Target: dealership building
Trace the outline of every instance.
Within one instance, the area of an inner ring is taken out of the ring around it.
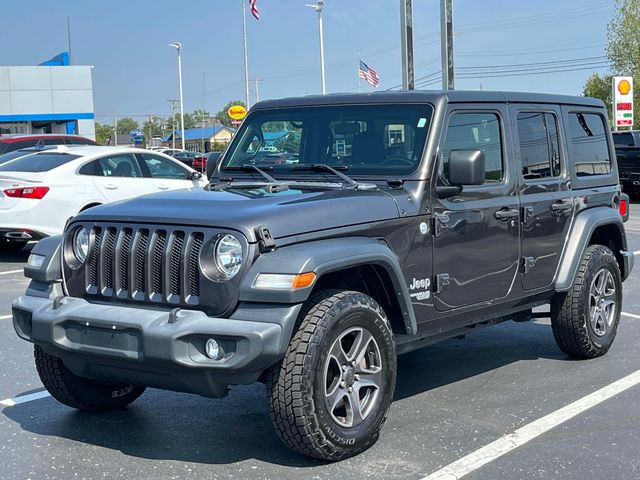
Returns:
[[[92,66],[69,65],[69,55],[65,52],[37,66],[0,66],[0,134],[20,133],[24,134],[39,133],[76,134],[95,139],[92,75]]]

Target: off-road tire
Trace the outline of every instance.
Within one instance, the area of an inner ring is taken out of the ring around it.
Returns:
[[[607,353],[616,335],[622,304],[622,282],[619,266],[613,254],[609,248],[601,245],[591,245],[586,250],[581,261],[574,283],[568,292],[556,294],[551,304],[551,321],[554,337],[560,349],[565,353],[575,358],[588,359],[598,357]],[[591,285],[595,275],[604,268],[611,272],[614,282],[617,296],[615,316],[611,328],[602,336],[597,336],[591,324],[589,300]]]
[[[300,322],[283,360],[266,372],[267,396],[272,423],[281,440],[291,449],[308,456],[327,461],[338,461],[355,455],[371,447],[377,440],[391,404],[396,380],[396,356],[394,340],[385,312],[372,298],[359,292],[335,290],[325,290],[313,295],[306,303],[300,314]],[[343,428],[331,417],[324,403],[325,387],[325,374],[323,370],[330,347],[343,332],[355,326],[366,328],[371,334],[379,347],[382,366],[383,385],[372,410],[359,425],[349,428]]]
[[[45,352],[40,346],[36,345],[34,349],[34,354],[37,371],[43,384],[49,393],[58,401],[70,407],[87,412],[97,412],[121,409],[133,402],[145,391],[145,387],[129,384],[108,384],[80,377],[72,373],[64,364],[61,359]]]
[[[15,241],[4,238],[0,238],[0,251],[9,252],[17,252],[21,250],[26,246],[28,242],[23,240],[17,240]]]

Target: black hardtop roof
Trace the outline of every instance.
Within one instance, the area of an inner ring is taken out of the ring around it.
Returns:
[[[343,93],[323,95],[314,95],[262,101],[253,106],[251,110],[274,109],[307,106],[322,106],[348,104],[412,103],[435,103],[443,101],[450,103],[498,102],[503,103],[542,103],[575,105],[593,107],[604,107],[604,103],[598,99],[587,97],[518,92],[468,91],[435,91],[413,90],[411,91],[386,91],[367,93]]]

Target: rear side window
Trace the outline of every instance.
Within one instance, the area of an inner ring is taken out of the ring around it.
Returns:
[[[113,177],[138,178],[143,176],[137,161],[133,154],[119,154],[100,158],[96,161],[99,163],[99,167],[94,167],[96,172],[101,170],[103,175],[109,177]]]
[[[100,164],[99,160],[95,160],[85,164],[81,167],[78,173],[82,175],[97,176],[104,176],[104,173]]]
[[[523,177],[527,180],[555,177],[559,176],[561,172],[557,126],[554,114],[539,112],[520,112],[517,117],[519,142]]]
[[[581,177],[610,174],[611,170],[611,162],[608,145],[605,125],[603,117],[597,114],[587,113],[569,113],[569,119],[570,137],[573,149],[573,161],[575,164],[576,176]]]
[[[499,182],[504,178],[503,159],[503,149],[499,116],[494,113],[455,113],[450,118],[442,156],[441,179],[448,183],[448,165],[449,153],[453,150],[482,150],[485,155],[485,182]]]
[[[614,133],[613,136],[614,144],[617,146],[634,146],[634,142],[633,135],[630,133]]]
[[[25,156],[12,160],[0,165],[0,171],[31,172],[46,172],[65,164],[80,157],[76,155],[72,155],[67,153],[37,153]]]

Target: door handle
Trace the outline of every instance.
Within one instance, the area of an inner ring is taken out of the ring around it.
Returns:
[[[165,185],[161,184],[163,185],[157,185],[157,188],[161,190],[168,190],[169,188],[169,186]]]
[[[511,209],[505,208],[507,209],[502,209],[495,212],[495,218],[500,220],[503,221],[508,221],[519,217],[519,211],[516,209]]]
[[[554,202],[551,206],[551,210],[554,212],[563,212],[567,210],[570,210],[573,206],[572,202],[568,201],[560,200],[561,201]]]
[[[118,186],[114,184],[109,184],[105,186],[105,189],[112,190],[114,190],[118,189]]]

